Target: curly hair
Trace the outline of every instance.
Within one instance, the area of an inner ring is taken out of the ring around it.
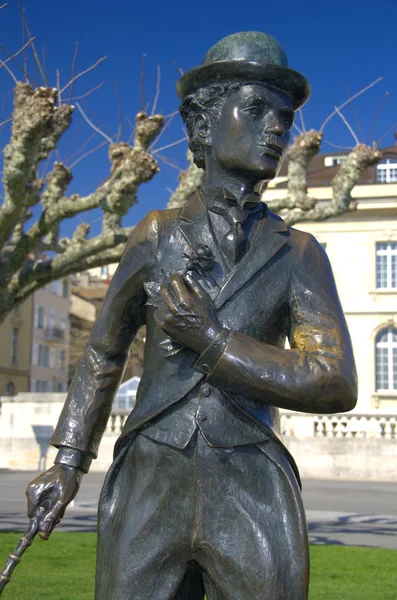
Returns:
[[[193,155],[194,163],[199,167],[203,169],[205,168],[204,154],[203,147],[195,132],[194,124],[197,116],[202,113],[207,114],[213,125],[217,125],[222,107],[227,98],[234,92],[239,90],[243,86],[242,82],[230,82],[210,84],[202,87],[195,92],[185,97],[179,107],[179,111],[188,131],[189,141],[189,147]]]

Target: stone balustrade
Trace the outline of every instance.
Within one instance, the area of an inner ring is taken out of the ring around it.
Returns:
[[[295,437],[301,438],[312,437],[339,438],[364,438],[397,439],[397,415],[368,413],[362,414],[353,413],[330,415],[310,415],[303,413],[284,411],[280,411],[281,429],[284,438]],[[105,431],[106,435],[120,435],[129,411],[123,410],[113,410],[110,417]]]
[[[350,438],[366,438],[389,439],[397,439],[397,416],[388,414],[373,414],[369,413],[365,414],[352,413],[331,415],[309,415],[302,413],[295,413],[282,411],[281,416],[281,430],[284,437],[301,437]]]
[[[125,422],[128,416],[129,412],[120,410],[113,410],[107,424],[104,434],[107,435],[119,435],[122,431]]]
[[[395,468],[397,457],[397,416],[395,412],[380,412],[374,411],[366,413],[352,412],[347,414],[325,415],[316,415],[287,411],[280,411],[281,428],[286,446],[294,457],[303,477],[314,478],[384,481],[397,481],[397,472]],[[0,431],[0,468],[32,470],[42,470],[52,464],[56,451],[48,442],[56,424],[65,399],[65,394],[26,394],[1,398]],[[114,444],[121,432],[130,411],[113,408],[100,446],[98,459],[93,462],[92,470],[106,470],[112,462]]]

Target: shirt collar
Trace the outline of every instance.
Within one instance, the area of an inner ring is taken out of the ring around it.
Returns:
[[[227,200],[235,202],[238,207],[248,209],[256,207],[261,202],[259,193],[255,192],[250,193],[244,196],[242,199],[238,200],[233,193],[229,191],[226,187],[220,187],[207,184],[202,184],[200,189],[203,196],[210,209],[211,204]]]

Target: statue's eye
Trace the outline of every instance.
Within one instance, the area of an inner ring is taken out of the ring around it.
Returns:
[[[256,106],[252,106],[248,108],[247,107],[247,111],[251,116],[255,117],[259,117],[261,113],[261,111],[260,107]]]
[[[285,119],[281,122],[286,131],[287,130],[290,130],[292,126],[292,121],[289,119]]]

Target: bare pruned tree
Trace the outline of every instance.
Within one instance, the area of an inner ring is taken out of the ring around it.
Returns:
[[[174,116],[165,117],[156,111],[160,88],[160,73],[159,69],[155,97],[150,115],[145,109],[137,113],[130,141],[119,141],[122,125],[121,118],[118,136],[110,136],[87,115],[79,102],[71,103],[97,90],[102,84],[78,98],[73,98],[73,86],[76,81],[100,65],[106,57],[80,72],[75,72],[78,44],[73,58],[71,79],[62,87],[58,70],[55,88],[49,85],[43,63],[39,57],[23,10],[20,6],[26,42],[16,53],[10,53],[0,44],[5,58],[0,60],[0,69],[7,71],[15,83],[13,110],[10,118],[0,124],[0,129],[11,123],[10,137],[3,151],[3,182],[4,196],[0,211],[0,324],[12,308],[20,303],[36,290],[51,281],[93,267],[118,262],[132,227],[122,227],[122,219],[137,201],[137,193],[141,184],[152,179],[159,170],[158,159],[168,147],[183,142],[185,138],[159,148],[156,144]],[[90,129],[103,138],[102,143],[79,157],[70,165],[60,159],[53,164],[48,174],[39,176],[45,160],[49,165],[52,152],[56,153],[61,139],[71,126],[73,114],[77,109]],[[73,177],[72,168],[86,156],[104,145],[108,146],[109,173],[104,182],[87,195],[66,193]],[[65,219],[86,214],[94,209],[101,209],[101,233],[90,237],[90,226],[82,219],[70,237],[60,237],[60,226]],[[30,76],[27,67],[27,51],[33,56],[36,69],[35,77]],[[33,207],[36,217],[32,219]]]

